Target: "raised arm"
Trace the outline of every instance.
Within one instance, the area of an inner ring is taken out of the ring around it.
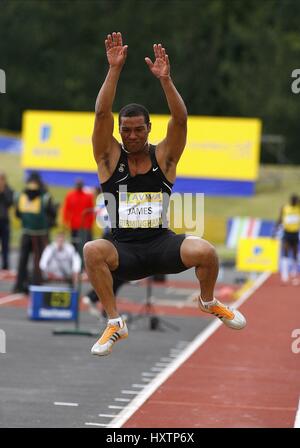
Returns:
[[[127,45],[123,46],[122,37],[121,33],[114,33],[108,35],[105,41],[106,52],[109,65],[109,69],[105,80],[101,88],[97,97],[95,109],[95,118],[94,129],[92,139],[93,143],[94,157],[98,165],[103,159],[108,159],[114,142],[117,143],[113,137],[113,121],[112,108],[116,92],[117,85],[127,54]]]
[[[145,60],[152,74],[159,79],[167,100],[168,106],[171,114],[171,118],[168,124],[167,134],[165,139],[158,145],[158,151],[164,152],[164,157],[167,161],[167,163],[172,163],[177,164],[184,149],[186,143],[187,125],[187,110],[183,100],[177,90],[170,76],[170,65],[168,56],[161,44],[154,44],[153,48],[154,50],[155,59],[154,64],[148,56]]]

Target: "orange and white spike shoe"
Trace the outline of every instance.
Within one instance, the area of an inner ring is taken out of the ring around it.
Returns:
[[[112,324],[108,323],[106,328],[103,333],[101,337],[92,347],[91,352],[94,355],[103,356],[108,355],[111,353],[113,345],[118,341],[122,339],[126,339],[128,336],[128,330],[125,322],[122,320],[121,324]]]
[[[213,303],[207,306],[200,296],[198,299],[199,307],[203,312],[209,313],[219,318],[227,327],[238,330],[243,329],[246,325],[246,320],[242,313],[239,311],[223,304],[216,299],[215,298]]]

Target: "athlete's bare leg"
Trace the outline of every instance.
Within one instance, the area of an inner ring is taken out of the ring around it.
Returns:
[[[214,297],[214,290],[218,275],[219,266],[217,253],[213,246],[207,241],[197,237],[188,236],[182,243],[180,251],[181,259],[187,268],[195,267],[195,272],[200,284],[201,294],[202,301],[212,301]]]
[[[237,310],[223,304],[214,297],[214,290],[218,274],[218,259],[216,251],[212,245],[203,239],[196,237],[187,237],[183,242],[181,246],[180,252],[183,263],[189,268],[194,266],[196,274],[200,284],[199,308],[203,311],[214,315],[220,319],[227,327],[238,330],[244,328],[246,324],[246,320],[242,313]]]
[[[115,270],[118,266],[118,259],[119,261],[118,253],[114,245],[110,242],[103,239],[97,240],[86,243],[83,250],[86,270],[90,281],[98,296],[109,319],[113,319],[119,316],[116,305],[116,299],[113,290],[113,280],[111,272]]]

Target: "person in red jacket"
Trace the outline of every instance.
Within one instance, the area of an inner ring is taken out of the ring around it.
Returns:
[[[70,229],[71,237],[72,242],[78,252],[81,252],[81,249],[86,242],[92,240],[92,228],[94,220],[94,196],[92,192],[90,193],[84,190],[84,183],[82,179],[77,179],[75,183],[75,188],[66,195],[63,206],[63,221],[65,226]]]

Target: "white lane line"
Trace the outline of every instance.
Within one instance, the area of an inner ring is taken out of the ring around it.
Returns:
[[[172,358],[163,357],[161,358],[160,359],[161,362],[170,363],[172,360],[173,362]]]
[[[149,382],[153,380],[150,378],[142,378],[141,380],[145,382]]]
[[[71,406],[76,407],[80,405],[78,403],[66,402],[54,402],[54,405],[61,406]]]
[[[300,397],[299,400],[298,407],[297,411],[294,425],[294,428],[300,428]]]
[[[130,402],[131,400],[127,398],[115,398],[114,401],[121,402]]]
[[[19,300],[23,298],[24,298],[24,294],[12,294],[1,298],[0,301],[0,306],[4,304]]]
[[[107,427],[107,428],[112,427],[108,424],[97,423],[89,422],[85,422],[85,425],[92,426]]]
[[[147,377],[155,377],[156,375],[150,372],[142,372],[142,376]]]
[[[155,367],[151,368],[151,371],[156,372],[160,372],[164,370],[163,368],[159,367]]]
[[[109,405],[108,408],[111,409],[125,409],[125,406],[111,405]]]
[[[156,367],[160,367],[164,368],[170,364],[168,363],[164,363],[158,362],[154,365],[156,365]]]
[[[118,415],[119,414],[98,414],[99,417],[112,418]]]
[[[214,320],[191,342],[171,364],[154,378],[152,382],[147,385],[130,403],[130,409],[125,408],[124,410],[120,412],[118,416],[113,419],[110,423],[110,427],[119,428],[135,413],[156,390],[197,350],[203,345],[206,341],[223,323],[219,320]],[[237,308],[245,302],[266,280],[270,277],[271,273],[262,273],[257,279],[250,289],[243,294],[237,302],[233,306],[233,308]]]
[[[135,395],[140,393],[138,391],[126,390],[121,390],[121,393],[124,394],[128,394],[132,395],[130,394]]]
[[[132,384],[131,386],[134,388],[143,388],[146,386],[143,384]]]

